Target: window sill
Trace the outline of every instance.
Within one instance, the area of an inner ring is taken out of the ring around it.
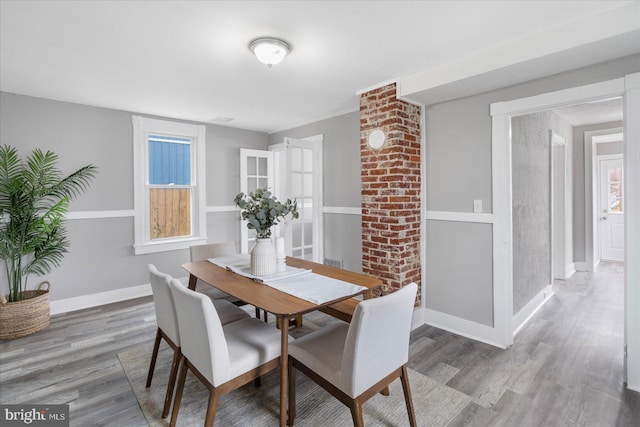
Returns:
[[[206,244],[208,240],[205,238],[190,238],[186,239],[182,239],[177,241],[148,243],[139,245],[134,245],[134,255],[140,255],[177,250],[187,249],[193,245]]]

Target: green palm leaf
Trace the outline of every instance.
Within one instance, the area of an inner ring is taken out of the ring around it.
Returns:
[[[45,275],[62,262],[69,245],[64,221],[70,200],[86,190],[98,170],[94,165],[87,165],[65,177],[57,167],[58,156],[54,152],[34,149],[24,162],[20,160],[16,148],[5,145],[0,148],[0,259],[5,260],[5,267],[9,283],[9,301],[19,300],[26,287],[28,276],[32,274]]]

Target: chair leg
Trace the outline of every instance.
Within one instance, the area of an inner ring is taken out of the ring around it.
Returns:
[[[207,427],[212,427],[214,423],[217,407],[219,396],[215,389],[211,389],[210,392],[209,400],[206,414],[204,426]]]
[[[410,427],[416,427],[417,425],[413,403],[409,384],[408,373],[406,365],[403,365],[402,369],[401,380],[407,409],[410,423]]]
[[[299,315],[295,317],[295,327],[297,328],[301,328],[303,325],[303,316],[301,315]]]
[[[151,384],[154,370],[157,357],[159,349],[160,342],[162,337],[161,335],[160,328],[157,328],[157,331],[154,344],[148,375],[146,383],[146,388],[149,388]]]
[[[353,400],[349,406],[351,412],[354,425],[354,427],[364,427],[363,417],[362,412],[362,408],[360,402],[356,400]]]
[[[291,358],[289,358],[288,365],[288,413],[287,426],[293,426],[296,415],[296,408],[295,385],[295,375],[296,371],[293,365]]]
[[[174,349],[174,354],[170,374],[166,392],[164,405],[162,414],[162,418],[166,418],[168,416],[174,391],[177,374],[180,363],[182,356],[180,349]]]
[[[184,387],[187,371],[188,368],[186,362],[182,364],[180,371],[177,388],[174,401],[171,419],[170,422],[170,427],[175,427],[177,420],[180,405]]]
[[[255,307],[255,317],[258,319],[260,319],[261,315],[260,309],[257,307]]]

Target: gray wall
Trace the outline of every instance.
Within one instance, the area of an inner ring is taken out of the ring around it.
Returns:
[[[269,135],[270,144],[282,143],[285,137],[302,138],[322,134],[324,135],[323,150],[323,191],[324,205],[328,207],[361,207],[360,150],[360,115],[358,111]],[[360,215],[326,213],[324,217],[324,250],[326,258],[342,260],[344,269],[358,272],[362,272],[361,223]]]
[[[585,151],[584,148],[585,144],[584,137],[585,132],[594,131],[604,129],[620,128],[624,124],[620,121],[612,122],[574,127],[573,132],[573,237],[573,254],[575,262],[586,262],[585,223],[585,172],[584,168],[585,162],[584,156]]]
[[[596,65],[461,99],[426,106],[427,210],[435,211],[473,212],[473,199],[483,199],[484,212],[491,212],[491,127],[490,104],[622,77],[627,74],[640,71],[640,56],[636,55]],[[487,228],[487,224],[454,222],[447,227],[448,234],[435,233],[433,221],[428,221],[427,234],[427,243],[430,248],[426,261],[426,274],[425,291],[427,308],[449,313],[454,311],[452,302],[463,296],[478,303],[472,310],[456,310],[459,317],[491,326],[493,308],[491,299],[492,289],[489,285],[493,281],[491,269],[479,266],[469,258],[465,248],[460,246],[459,242],[474,239],[475,255],[482,256],[492,251],[491,233],[482,234],[481,230]],[[466,277],[472,278],[472,283],[453,274],[449,277],[433,276],[436,271],[456,272],[466,268]],[[576,156],[580,153],[574,153],[574,168]],[[577,204],[574,198],[574,212]]]
[[[0,93],[0,143],[16,146],[24,157],[35,147],[55,151],[60,157],[59,167],[66,173],[92,162],[99,167],[99,173],[88,192],[71,203],[70,211],[112,211],[133,209],[133,157],[132,113],[4,93]],[[52,282],[51,300],[55,300],[91,294],[148,283],[147,264],[154,263],[160,269],[175,276],[186,275],[179,265],[189,260],[188,250],[182,250],[138,256],[133,255],[133,217],[68,220],[68,231],[71,244],[68,255],[60,266],[46,277]],[[233,197],[239,190],[239,147],[266,149],[268,138],[266,133],[206,125],[207,206],[228,206],[233,204]],[[207,214],[207,231],[209,241],[239,240],[239,215],[236,211]],[[34,285],[39,278],[31,278],[29,284]],[[2,293],[6,292],[6,281],[2,282]]]

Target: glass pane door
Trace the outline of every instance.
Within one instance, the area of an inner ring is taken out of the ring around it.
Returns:
[[[241,174],[240,187],[240,191],[246,194],[253,192],[258,188],[266,188],[273,192],[273,153],[268,151],[247,149],[240,149]],[[241,235],[240,245],[241,253],[249,253],[255,242],[255,234],[249,231],[246,225],[246,221],[241,221],[240,227]]]

